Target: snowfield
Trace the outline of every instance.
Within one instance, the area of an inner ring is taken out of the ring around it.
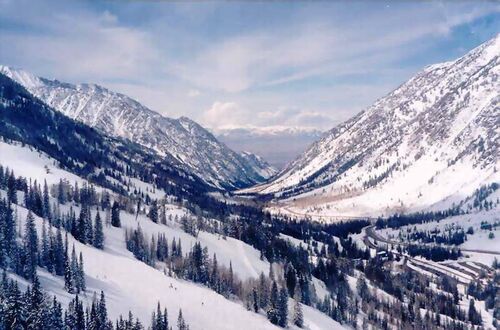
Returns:
[[[261,272],[269,273],[269,262],[260,259],[260,253],[249,245],[233,238],[224,239],[220,236],[201,231],[197,237],[184,233],[175,219],[190,212],[176,205],[167,205],[166,210],[167,219],[172,216],[167,225],[153,223],[142,213],[137,216],[122,211],[120,215],[123,228],[104,227],[105,249],[101,250],[81,243],[68,234],[69,247],[74,245],[76,252],[83,254],[87,290],[83,299],[88,305],[91,301],[94,293],[99,294],[101,290],[105,292],[109,315],[112,320],[131,311],[145,326],[149,324],[151,314],[158,302],[168,309],[170,323],[174,325],[180,308],[191,329],[279,329],[268,321],[265,315],[248,311],[241,302],[229,300],[209,289],[200,285],[168,276],[162,269],[156,269],[136,259],[125,247],[125,228],[135,229],[139,224],[147,237],[163,232],[170,242],[172,238],[181,239],[183,252],[187,252],[196,241],[207,247],[211,256],[216,253],[219,264],[229,267],[230,261],[235,274],[242,280],[258,277]],[[14,169],[16,175],[34,179],[52,184],[58,183],[62,177],[72,183],[84,184],[85,180],[57,167],[54,160],[39,152],[26,147],[0,142],[0,165]],[[64,278],[52,275],[39,267],[38,271],[43,288],[51,295],[55,295],[66,306],[74,296],[64,290]],[[342,325],[315,309],[304,305],[304,321],[307,329],[344,329]],[[20,228],[23,228],[28,211],[19,204],[15,208]],[[153,191],[153,187],[138,180],[133,183],[143,190]],[[39,234],[42,229],[43,220],[35,215],[35,221]],[[10,276],[18,280],[22,288],[27,286],[27,281],[12,274]],[[69,211],[70,204],[61,205],[61,211]],[[0,191],[0,199],[6,196],[5,191]],[[289,309],[292,316],[293,303],[289,303]],[[19,191],[19,200],[23,201],[23,194]],[[73,205],[77,215],[80,207]],[[92,209],[92,217],[97,212]],[[290,325],[293,330],[297,327]],[[95,187],[99,191],[103,188]]]

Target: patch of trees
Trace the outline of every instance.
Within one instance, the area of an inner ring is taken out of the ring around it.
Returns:
[[[63,242],[61,228],[56,228],[56,232],[54,233],[53,227],[49,225],[47,230],[47,223],[43,221],[41,239],[37,232],[34,221],[34,217],[30,210],[27,216],[21,242],[16,239],[18,234],[17,229],[17,219],[15,219],[11,203],[10,205],[6,200],[0,201],[0,267],[11,271],[29,280],[33,280],[36,276],[36,271],[37,267],[41,267],[53,274],[59,276],[64,276],[65,280],[65,288],[70,292],[80,292],[85,291],[85,282],[83,260],[82,255],[77,259],[73,246],[71,257],[68,253],[68,245],[67,238]]]
[[[439,221],[445,218],[461,214],[464,213],[457,207],[442,211],[430,212],[420,212],[408,214],[396,214],[391,216],[387,218],[381,218],[377,219],[376,224],[377,229],[391,228],[393,229],[408,225],[419,224],[436,221],[440,222]]]
[[[285,328],[289,321],[298,325],[303,325],[303,319],[302,308],[300,304],[294,307],[294,314],[289,320],[288,311],[288,297],[295,297],[299,301],[311,304],[308,279],[298,278],[295,270],[291,264],[286,267],[286,271],[282,279],[276,278],[271,268],[269,277],[262,273],[258,280],[250,279],[243,282],[233,273],[232,264],[227,268],[218,263],[216,253],[211,257],[207,248],[196,242],[185,255],[182,250],[182,242],[178,239],[173,238],[170,244],[162,233],[147,239],[140,226],[136,229],[126,231],[126,241],[127,247],[134,255],[138,259],[154,267],[164,267],[166,274],[201,284],[228,298],[232,296],[237,297],[251,310],[257,313],[264,313],[272,323]]]
[[[411,244],[405,247],[408,254],[413,257],[416,256],[421,256],[429,260],[436,261],[436,262],[440,261],[449,260],[455,260],[462,256],[460,249],[454,248],[448,248],[440,246],[425,246]]]
[[[463,229],[459,229],[449,230],[443,234],[439,229],[434,229],[430,231],[413,231],[406,236],[409,241],[418,241],[422,243],[432,243],[448,245],[461,245],[466,241],[467,237]]]
[[[34,277],[31,285],[23,292],[19,287],[17,281],[9,279],[5,270],[0,280],[0,329],[40,329],[63,330],[67,329],[80,330],[94,329],[99,330],[145,330],[143,324],[129,311],[127,318],[119,317],[114,324],[109,318],[105,294],[102,290],[98,298],[95,293],[89,306],[84,306],[84,303],[77,294],[68,304],[68,308],[64,309],[56,297],[50,297],[41,287],[38,275]],[[160,304],[158,304],[157,311],[153,312],[150,329],[159,330],[173,329],[169,325],[168,315],[166,309],[161,310]],[[187,330],[190,329],[182,314],[182,310],[179,310],[176,330]]]
[[[466,312],[460,306],[460,297],[456,280],[446,277],[442,277],[436,280],[436,286],[439,290],[433,289],[431,285],[431,279],[409,268],[405,267],[402,271],[392,272],[393,262],[380,262],[372,258],[364,267],[364,272],[366,279],[362,276],[358,278],[356,290],[360,298],[359,307],[367,317],[362,321],[365,327],[369,324],[378,328],[390,329],[395,327],[399,329],[410,328],[422,329],[426,328],[459,329],[468,329],[469,318]],[[389,299],[380,294],[381,289],[396,299]],[[421,315],[421,309],[425,310],[425,315]],[[449,320],[441,316],[447,316],[452,320]],[[370,281],[371,287],[369,287],[367,281]]]

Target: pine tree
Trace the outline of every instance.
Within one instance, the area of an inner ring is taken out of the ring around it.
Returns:
[[[63,320],[62,315],[63,315],[62,310],[61,304],[57,301],[56,297],[54,296],[50,310],[50,312],[47,329],[56,330],[63,330],[65,329]]]
[[[13,172],[12,170],[9,176],[8,175],[7,186],[7,198],[9,202],[13,204],[17,204],[18,200],[17,199],[17,193],[16,180]]]
[[[57,197],[58,203],[64,205],[66,202],[66,195],[64,189],[64,184],[62,179],[60,179],[58,186]]]
[[[151,205],[149,213],[149,216],[152,221],[156,223],[158,222],[158,205],[156,200],[154,200]]]
[[[50,197],[48,188],[46,180],[44,180],[43,197],[43,217],[44,217],[49,220],[51,220],[52,216],[51,208],[50,207]]]
[[[298,298],[297,300],[296,298],[294,308],[293,324],[300,328],[303,328],[304,324],[304,321],[302,307],[300,302]]]
[[[27,305],[26,311],[27,315],[26,322],[28,329],[42,329],[46,328],[46,321],[47,315],[45,315],[44,302],[44,296],[41,290],[40,283],[38,277],[35,273],[35,277],[33,279],[33,285],[29,291],[27,291]]]
[[[217,258],[215,252],[213,257],[212,264],[212,270],[210,276],[210,287],[215,291],[219,293],[220,293],[219,282],[219,274]]]
[[[99,323],[105,330],[109,321],[108,322],[107,310],[104,292],[102,291],[101,291],[99,303],[98,308],[98,315]]]
[[[12,206],[8,200],[6,202],[5,200],[0,203],[0,212],[3,208],[3,219],[4,219],[1,230],[2,236],[2,242],[3,256],[0,256],[1,260],[2,258],[0,265],[8,266],[13,263],[12,256],[13,258],[14,253],[13,253],[16,248],[16,220],[13,213]]]
[[[283,288],[280,291],[279,295],[278,306],[278,325],[284,328],[285,327],[287,326],[288,310],[288,298],[287,289]]]
[[[121,227],[120,214],[120,209],[119,204],[115,201],[113,204],[112,208],[111,217],[111,222],[112,226],[117,227]]]
[[[234,293],[234,277],[233,272],[232,263],[230,260],[229,271],[229,275],[228,284],[230,293]]]
[[[177,329],[180,330],[188,330],[188,327],[185,321],[182,313],[182,309],[180,309],[179,312],[177,322]]]
[[[64,268],[64,272],[65,288],[69,293],[73,293],[75,289],[74,282],[74,274],[73,270],[72,261],[75,259],[70,259],[68,253],[68,244],[67,235],[66,233],[65,243],[65,247]]]
[[[258,313],[259,311],[259,300],[257,292],[257,290],[254,286],[252,293],[252,297],[253,301],[252,300],[253,305],[253,309],[255,313]]]
[[[47,234],[46,225],[46,223],[45,218],[42,225],[42,234],[41,251],[40,262],[40,266],[43,267],[47,268],[48,271],[51,272],[52,268],[51,260],[50,255],[51,254],[50,249],[50,245],[49,238]]]
[[[76,284],[77,292],[84,292],[86,289],[85,276],[84,269],[82,252],[80,252],[79,257],[78,265],[76,271]]]
[[[86,328],[85,315],[82,302],[80,300],[77,294],[76,297],[69,303],[68,308],[65,319],[66,326],[70,329],[75,330],[85,330]]]
[[[36,272],[36,268],[38,264],[38,239],[36,230],[34,222],[34,218],[30,210],[27,216],[26,222],[25,233],[23,238],[24,242],[23,242],[25,258],[25,261],[23,274],[27,279],[32,280],[35,278]]]
[[[104,241],[103,224],[100,215],[99,211],[98,210],[95,218],[94,237],[93,243],[94,247],[98,248],[99,249],[103,249],[104,247]]]
[[[60,226],[56,229],[56,233],[54,247],[54,268],[56,275],[60,276],[64,275],[65,269],[65,251],[64,244],[62,238],[62,234]]]
[[[263,309],[267,309],[268,304],[269,300],[269,295],[268,284],[267,284],[265,276],[263,272],[261,272],[259,279],[259,307]]]
[[[279,321],[278,307],[279,299],[279,295],[277,285],[275,281],[273,281],[272,285],[270,298],[269,307],[267,311],[267,316],[270,322],[274,324],[278,325]]]
[[[295,290],[297,282],[296,272],[295,269],[292,264],[289,264],[286,268],[285,276],[286,280],[286,283],[288,291],[289,296],[292,297],[295,295]]]
[[[23,324],[24,320],[23,313],[23,303],[21,293],[19,289],[17,281],[11,281],[7,285],[5,292],[5,301],[8,302],[5,306],[3,313],[3,322],[7,329],[23,329]]]

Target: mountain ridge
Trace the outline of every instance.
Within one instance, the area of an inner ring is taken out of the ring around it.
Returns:
[[[500,35],[455,60],[428,66],[386,96],[378,100],[371,106],[340,125],[333,128],[268,183],[243,191],[264,194],[272,194],[281,199],[290,197],[307,199],[300,208],[310,210],[320,207],[324,210],[340,204],[333,199],[349,200],[362,208],[377,210],[416,207],[433,205],[456,194],[467,195],[479,185],[470,177],[475,176],[494,181],[499,180],[495,170],[498,166],[499,136],[498,130],[499,74]],[[453,170],[464,173],[463,188],[456,182],[451,184],[448,177]],[[367,201],[361,196],[371,196],[373,191],[380,193],[392,191],[389,199],[380,198]],[[421,197],[430,187],[435,196],[426,198]],[[441,188],[428,182],[439,179],[443,181]],[[404,187],[397,189],[393,186],[398,184]],[[313,201],[321,197],[324,201]],[[407,193],[413,198],[406,198]]]
[[[21,84],[31,93],[66,116],[94,127],[110,135],[128,139],[154,150],[161,156],[170,156],[181,162],[185,168],[203,179],[212,186],[221,189],[234,189],[252,185],[267,179],[260,174],[274,171],[267,163],[263,162],[247,164],[245,159],[222,143],[217,140],[213,135],[198,124],[186,117],[181,117],[177,119],[168,118],[144,106],[137,101],[123,94],[114,92],[104,87],[94,84],[72,84],[38,77],[22,70],[18,70],[5,66],[0,66],[0,71]]]

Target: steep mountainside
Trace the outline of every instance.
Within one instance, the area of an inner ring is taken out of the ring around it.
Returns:
[[[127,188],[117,184],[117,178],[114,174],[125,171],[132,177],[153,182],[167,193],[182,198],[188,198],[192,200],[213,189],[199,178],[185,171],[175,159],[168,160],[158,157],[155,152],[131,142],[120,139],[109,137],[90,127],[69,118],[54,110],[33,96],[21,86],[6,76],[0,73],[0,137],[21,142],[44,152],[59,162],[59,166],[63,168],[102,186],[124,194]],[[1,155],[8,159],[10,155]]]
[[[425,207],[443,201],[450,205],[468,195],[481,185],[499,180],[498,170],[500,110],[499,105],[500,79],[500,35],[456,60],[430,66],[364,111],[353,118],[333,129],[284,170],[272,182],[246,191],[285,197],[295,196],[292,204],[304,213],[313,214],[366,214],[373,211],[390,212]]]
[[[271,167],[265,162],[253,162],[249,164],[246,159],[219,142],[212,134],[190,119],[183,117],[176,119],[167,118],[151,110],[134,100],[122,94],[116,93],[97,85],[91,84],[84,84],[74,85],[53,80],[37,77],[25,71],[17,70],[4,66],[0,66],[0,72],[13,79],[22,85],[31,93],[39,98],[50,106],[67,116],[104,132],[112,136],[125,138],[152,149],[161,155],[175,158],[183,165],[185,169],[202,178],[211,185],[220,188],[231,189],[245,187],[262,181],[268,177],[261,175],[272,171]]]

